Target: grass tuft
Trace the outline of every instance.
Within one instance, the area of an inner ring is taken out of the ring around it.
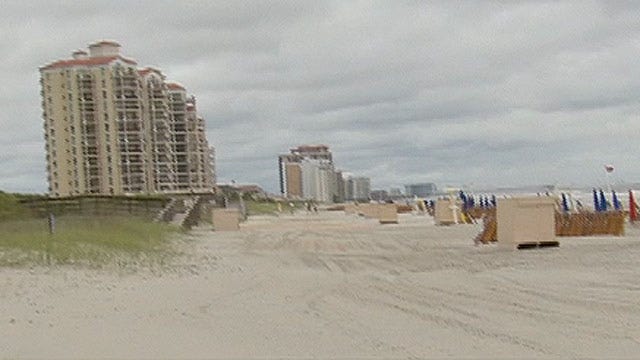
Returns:
[[[276,201],[264,200],[246,200],[245,203],[247,208],[247,212],[249,216],[256,215],[278,215],[278,204]],[[305,201],[288,201],[286,202],[281,202],[282,213],[290,213],[292,209],[289,204],[293,204],[294,206],[293,210],[296,211],[301,210],[305,210]]]
[[[98,267],[113,265],[120,267],[147,265],[163,265],[177,254],[171,243],[170,239],[177,230],[169,225],[149,222],[133,218],[115,217],[90,217],[64,216],[56,219],[55,234],[49,234],[47,219],[7,220],[0,222],[0,266],[61,265],[71,264]]]
[[[18,201],[19,199],[15,195],[6,193],[0,191],[0,221],[5,220],[15,219],[22,218],[28,216],[28,212]]]

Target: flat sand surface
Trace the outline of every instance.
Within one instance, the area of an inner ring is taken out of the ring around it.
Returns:
[[[400,225],[379,225],[375,221],[335,212],[252,218],[237,232],[213,232],[206,228],[195,229],[184,246],[187,253],[172,270],[155,273],[143,270],[131,275],[113,271],[72,268],[0,269],[0,358],[448,358],[570,358],[640,358],[640,231],[628,227],[626,237],[560,238],[560,248],[508,252],[495,246],[474,246],[471,239],[481,230],[479,225],[436,227],[428,216],[400,215]]]

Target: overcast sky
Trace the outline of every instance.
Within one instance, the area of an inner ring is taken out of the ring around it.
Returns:
[[[208,140],[216,146],[218,180],[260,184],[270,191],[278,191],[277,155],[299,144],[322,143],[331,147],[337,167],[355,174],[371,177],[374,189],[419,182],[475,187],[544,184],[602,185],[604,181],[603,164],[615,164],[614,181],[640,181],[640,1],[476,1],[269,1],[59,1],[8,1],[3,1],[0,16],[0,79],[0,190],[46,192],[45,160],[37,67],[62,58],[96,40],[111,39],[121,42],[123,54],[143,65],[156,65],[171,79],[180,82],[197,97],[199,109],[207,123]]]

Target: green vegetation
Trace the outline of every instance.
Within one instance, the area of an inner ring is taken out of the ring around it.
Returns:
[[[112,265],[123,267],[141,265],[162,266],[176,254],[168,237],[177,230],[165,224],[153,223],[131,218],[103,217],[85,217],[69,216],[56,218],[54,234],[49,234],[48,219],[30,219],[0,221],[0,266],[53,265],[75,264],[96,267]]]
[[[247,211],[247,216],[256,215],[275,215],[278,211],[278,207],[276,202],[270,201],[264,201],[247,200],[245,203]],[[285,210],[285,207],[283,203],[283,210]]]
[[[278,202],[270,199],[263,200],[245,200],[248,216],[255,215],[276,215],[278,212]],[[294,211],[305,210],[305,201],[288,201],[286,202],[281,202],[282,213],[291,213],[291,208],[290,204],[294,205]]]
[[[33,212],[18,202],[25,199],[41,200],[46,198],[40,195],[8,194],[0,191],[0,266],[62,265],[71,264],[99,267],[113,265],[121,268],[140,265],[163,265],[176,254],[169,239],[177,230],[165,224],[154,223],[133,217],[115,216],[101,216],[61,215],[56,218],[54,234],[49,234],[48,219],[35,217]]]
[[[29,215],[28,211],[20,205],[18,196],[10,194],[5,193],[0,191],[0,221],[14,219],[23,218]]]

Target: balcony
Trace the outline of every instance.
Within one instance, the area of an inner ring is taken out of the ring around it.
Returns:
[[[129,145],[127,146],[121,146],[120,148],[121,152],[126,153],[141,153],[143,150],[142,146],[138,145]]]

